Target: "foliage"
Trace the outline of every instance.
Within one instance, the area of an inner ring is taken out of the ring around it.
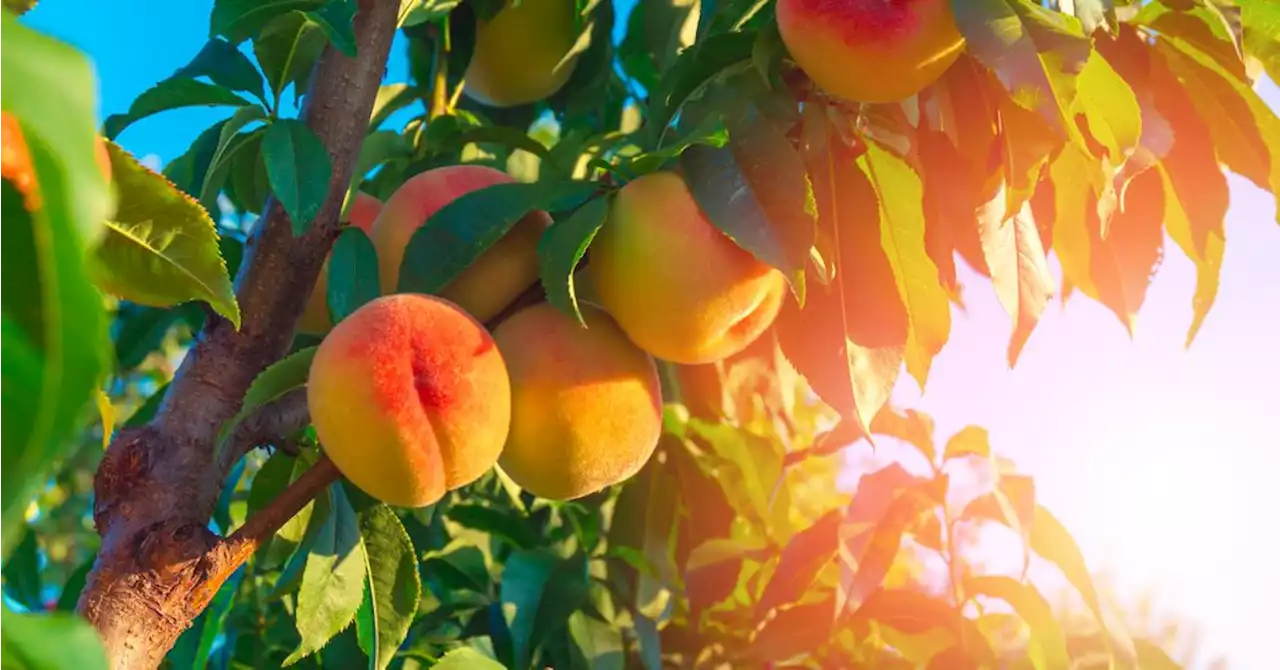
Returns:
[[[556,215],[539,246],[540,283],[550,303],[579,319],[575,277],[619,187],[655,169],[681,170],[708,219],[746,250],[785,273],[791,290],[764,354],[717,367],[726,399],[705,416],[668,394],[663,438],[647,467],[627,483],[569,503],[533,498],[497,469],[426,509],[390,509],[343,482],[328,487],[272,537],[219,592],[168,656],[179,667],[855,667],[1133,667],[1167,657],[1160,643],[1117,624],[1068,532],[1035,498],[1034,484],[999,457],[980,426],[939,437],[928,415],[887,405],[902,368],[923,388],[950,333],[950,309],[962,303],[955,256],[988,279],[1012,321],[1007,361],[1014,366],[1051,297],[1077,292],[1104,304],[1131,330],[1168,235],[1198,269],[1188,346],[1214,305],[1225,246],[1226,168],[1274,194],[1280,186],[1280,121],[1252,89],[1256,76],[1280,74],[1280,19],[1263,0],[1038,3],[1027,0],[953,1],[968,50],[936,83],[901,103],[861,104],[827,97],[792,65],[778,37],[771,3],[658,1],[638,4],[614,43],[615,2],[580,2],[579,61],[567,85],[543,102],[491,109],[460,95],[475,24],[496,9],[491,1],[402,1],[399,26],[409,43],[411,80],[382,86],[351,186],[384,199],[408,177],[436,166],[468,162],[500,168],[518,179],[461,197],[427,221],[405,251],[401,290],[439,291],[533,208]],[[354,56],[353,2],[216,0],[207,41],[187,65],[105,120],[99,133],[114,140],[151,116],[191,105],[231,109],[156,175],[111,142],[112,188],[93,165],[95,104],[88,61],[68,46],[35,32],[4,10],[6,269],[4,273],[4,659],[29,668],[103,666],[88,626],[70,615],[96,549],[89,482],[112,426],[146,423],[196,332],[214,318],[242,325],[232,286],[251,224],[273,196],[302,236],[319,213],[334,170],[324,140],[290,113],[326,47]],[[222,490],[213,525],[225,536],[276,499],[320,454],[308,429],[243,457]],[[1022,574],[988,574],[960,540],[990,526],[1014,534],[1025,560],[1057,569],[1084,607],[1063,611]],[[376,253],[358,230],[339,236],[331,263],[351,276],[332,283],[326,299],[337,320],[376,294]],[[260,374],[219,444],[253,411],[302,386],[313,340],[298,336],[289,356]],[[912,444],[929,466],[921,473],[893,463],[841,489],[842,448],[865,439]],[[25,140],[28,172],[11,171],[10,149]],[[956,487],[956,472],[980,473],[984,487]],[[1063,277],[1050,276],[1048,256],[1058,257]]]

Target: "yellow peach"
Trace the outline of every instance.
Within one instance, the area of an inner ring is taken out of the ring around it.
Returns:
[[[322,448],[344,476],[369,495],[394,506],[417,507],[434,503],[446,492],[476,480],[495,463],[506,441],[511,419],[511,387],[503,357],[490,334],[476,320],[455,305],[441,298],[416,294],[399,294],[378,298],[361,307],[334,327],[319,346],[309,372],[307,395],[310,414]]]
[[[371,236],[379,257],[382,292],[396,292],[405,250],[414,232],[442,207],[463,194],[492,185],[514,181],[509,175],[492,168],[476,165],[453,165],[434,169],[414,175],[398,188],[387,201],[372,227]],[[537,242],[552,219],[541,211],[531,213],[516,223],[508,233],[471,264],[467,269],[440,292],[440,296],[456,303],[482,322],[491,319],[536,281],[538,276]]]
[[[508,366],[512,390],[510,434],[498,463],[517,484],[536,495],[552,499],[573,499],[588,495],[633,476],[651,457],[661,432],[661,390],[654,360],[634,345],[603,310],[589,304],[580,305],[587,328],[549,304],[541,303],[519,310],[495,329],[494,338]]]
[[[673,173],[662,172],[642,176],[623,187],[616,195],[609,217],[591,246],[587,270],[600,303],[636,344],[658,358],[687,365],[716,362],[743,350],[771,325],[779,310],[787,286],[781,272],[755,258],[707,220],[681,177]]]

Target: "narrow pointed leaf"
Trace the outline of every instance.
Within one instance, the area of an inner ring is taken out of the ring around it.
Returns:
[[[1004,209],[1004,194],[1002,189],[993,200],[984,206],[979,219],[979,231],[985,259],[991,271],[993,286],[1004,309],[1014,320],[1014,329],[1008,350],[1008,363],[1011,368],[1015,366],[1020,353],[1055,290],[1054,281],[1049,271],[1046,254],[1028,203],[1024,204],[1022,210],[1009,216]]]
[[[306,231],[322,207],[332,173],[332,167],[328,152],[318,136],[302,121],[282,118],[270,125],[263,139],[262,152],[271,189],[290,218],[294,235],[300,235]]]
[[[264,82],[262,76],[250,60],[233,45],[222,39],[215,38],[209,40],[192,61],[174,73],[173,77],[186,77],[191,78],[208,77],[213,83],[235,91],[246,92],[260,99],[264,98]]]
[[[1070,667],[1071,661],[1064,633],[1057,621],[1050,605],[1034,587],[1004,576],[981,576],[966,580],[966,590],[971,593],[1002,599],[1011,605],[1021,618],[1029,625],[1031,633],[1028,653],[1033,666],[1038,670],[1047,670]]]
[[[373,612],[373,622],[375,629],[376,652],[370,655],[372,669],[379,670],[388,667],[408,633],[417,611],[422,588],[413,543],[395,513],[385,505],[377,505],[361,513],[359,523],[368,562],[368,585]]]
[[[947,460],[965,456],[976,456],[982,458],[990,457],[991,450],[988,431],[984,428],[974,425],[970,425],[963,428],[952,436],[948,441],[945,448],[943,458]]]
[[[115,139],[122,131],[135,122],[158,113],[175,109],[200,106],[205,107],[228,106],[239,107],[253,104],[223,86],[185,77],[165,79],[141,94],[135,99],[127,113],[110,115],[103,123],[104,135],[109,139]]]
[[[337,323],[365,304],[381,295],[377,253],[367,234],[357,226],[345,226],[334,244],[328,264],[329,279],[326,299],[333,323]]]
[[[320,8],[306,12],[308,18],[322,28],[333,47],[349,58],[355,58],[357,54],[353,24],[356,8],[354,0],[326,0]]]
[[[295,352],[268,367],[256,376],[246,394],[240,410],[232,419],[225,424],[219,434],[218,443],[223,443],[243,420],[265,405],[279,399],[288,392],[305,386],[317,347],[308,347]]]
[[[256,34],[272,19],[295,10],[305,11],[318,8],[324,4],[326,0],[215,0],[210,17],[210,36],[222,35],[229,39],[233,44],[237,44]]]
[[[776,607],[792,604],[800,599],[816,577],[834,558],[838,547],[838,537],[842,514],[837,510],[823,515],[810,527],[792,537],[783,549],[777,565],[757,605],[757,612],[765,612]]]
[[[555,221],[542,235],[538,244],[539,274],[548,302],[566,314],[574,317],[585,326],[578,304],[574,275],[575,269],[608,215],[610,199],[605,196],[588,202],[568,217]]]
[[[364,595],[366,568],[365,547],[361,537],[358,519],[340,485],[330,486],[332,501],[330,513],[326,518],[306,559],[297,600],[296,623],[301,640],[297,649],[286,658],[282,665],[288,666],[316,652],[353,621]]]

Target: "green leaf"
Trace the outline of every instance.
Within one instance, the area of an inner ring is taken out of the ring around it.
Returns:
[[[37,4],[38,0],[4,0],[3,7],[17,16],[21,16],[31,9]]]
[[[203,300],[238,329],[240,325],[240,313],[226,264],[221,255],[214,223],[200,204],[160,175],[144,166],[117,145],[109,142],[107,146],[111,158],[113,179],[120,197],[120,203],[114,216],[106,222],[107,234],[94,252],[93,275],[103,290],[140,304],[156,307],[168,307],[193,300]]]
[[[469,647],[460,647],[450,651],[442,656],[431,666],[432,670],[506,670],[505,666]]]
[[[3,89],[3,110],[16,122],[25,139],[41,203],[36,212],[25,212],[23,199],[10,181],[4,180],[3,208],[6,243],[3,255],[3,334],[0,338],[3,362],[3,466],[0,470],[0,510],[3,516],[3,555],[8,555],[32,491],[47,484],[51,466],[78,442],[70,437],[82,428],[85,408],[107,363],[110,350],[102,299],[90,280],[84,262],[86,247],[97,240],[111,201],[94,157],[93,96],[96,86],[88,62],[69,47],[31,31],[6,13],[2,14],[2,76],[11,84]]]
[[[360,514],[360,527],[368,563],[368,586],[370,590],[377,644],[370,656],[370,668],[380,670],[389,666],[401,644],[405,639],[418,608],[421,586],[413,543],[395,513],[385,505],[378,505]]]
[[[804,306],[793,300],[785,300],[775,324],[783,353],[821,399],[863,432],[887,401],[900,372],[910,331],[907,312],[882,240],[881,211],[873,185],[858,165],[853,151],[836,136],[820,105],[806,107],[804,118],[804,158],[813,182],[818,214],[817,248],[821,250],[824,264],[837,267],[835,278],[808,288]]]
[[[1235,0],[1242,10],[1243,38],[1244,52],[1258,60],[1273,81],[1280,81],[1280,6],[1266,0]]]
[[[447,16],[456,7],[460,4],[461,0],[401,0],[397,26],[401,28],[410,27],[424,23],[434,22]]]
[[[880,517],[875,519],[870,527],[864,522],[846,518],[846,528],[841,534],[843,546],[840,556],[845,565],[837,594],[837,603],[840,610],[859,607],[879,588],[897,558],[903,536],[924,513],[944,503],[949,480],[945,474],[933,479],[914,481],[902,487]],[[857,509],[858,501],[856,497],[850,508]]]
[[[5,594],[30,611],[39,611],[45,608],[42,593],[39,547],[36,532],[33,528],[26,527],[21,540],[13,552],[7,559],[3,569],[4,587]]]
[[[580,610],[570,615],[568,622],[569,634],[583,662],[583,667],[602,670],[623,670],[625,666],[625,645],[621,630],[607,623],[597,620]]]
[[[315,63],[327,42],[325,32],[301,11],[292,11],[272,17],[253,40],[253,51],[267,79],[272,94],[277,101],[290,84],[295,84],[295,99],[306,86]],[[319,6],[320,2],[307,2],[312,6]]]
[[[1081,21],[1085,35],[1092,35],[1100,26],[1113,35],[1119,31],[1119,25],[1114,0],[1065,0],[1059,4],[1063,11],[1071,12]]]
[[[237,44],[260,32],[273,19],[295,10],[306,11],[316,9],[322,6],[326,0],[215,0],[210,17],[210,36],[221,35],[227,37],[233,44]]]
[[[1042,7],[1031,0],[951,0],[958,27],[966,39],[967,52],[993,71],[1018,105],[1039,112],[1053,128],[1069,136],[1078,137],[1078,131],[1068,112],[1076,96],[1075,78],[1091,54],[1091,45],[1076,19]]]
[[[63,613],[43,614],[21,614],[12,612],[6,604],[0,612],[4,665],[35,670],[109,670],[104,647],[95,630],[83,619],[77,615]]]
[[[1142,133],[1142,113],[1133,89],[1099,52],[1092,52],[1077,80],[1076,112],[1085,114],[1091,135],[1107,149],[1110,162],[1113,166],[1121,166],[1138,147]]]
[[[822,516],[807,529],[791,537],[783,548],[777,565],[760,598],[757,611],[766,612],[773,608],[793,604],[801,599],[819,574],[834,558],[837,550],[842,514],[840,510],[834,510]]]
[[[234,46],[222,39],[215,38],[208,41],[192,61],[174,73],[174,78],[191,78],[208,77],[213,83],[235,91],[242,91],[255,96],[260,100],[264,100],[264,85],[263,78],[251,61]]]
[[[1022,583],[1006,576],[993,575],[974,577],[966,580],[966,590],[971,593],[1006,600],[1030,627],[1029,657],[1036,670],[1045,670],[1070,667],[1071,661],[1064,633],[1054,616],[1051,606],[1033,586]]]
[[[1156,34],[1184,40],[1213,59],[1234,78],[1243,82],[1249,79],[1243,53],[1241,15],[1241,9],[1223,0],[1173,0],[1148,3],[1133,20],[1135,24],[1152,28]]]
[[[988,430],[977,425],[970,425],[963,428],[952,436],[948,441],[945,448],[943,458],[947,460],[965,456],[976,456],[982,458],[988,458],[991,453]]]
[[[125,114],[114,114],[106,118],[103,124],[104,135],[109,139],[114,139],[130,125],[144,118],[169,110],[191,107],[209,107],[226,106],[241,107],[254,104],[223,86],[187,77],[175,77],[160,82],[138,96]]]
[[[81,594],[87,581],[87,577],[94,564],[94,558],[90,558],[80,565],[67,577],[55,606],[56,610],[62,612],[75,612]]]
[[[357,226],[345,226],[334,245],[329,262],[329,280],[326,299],[333,323],[337,323],[368,302],[380,296],[379,274],[377,252],[366,233]]]
[[[419,90],[406,83],[392,83],[382,85],[377,92],[368,127],[370,131],[378,129],[393,113],[420,101],[424,94]]]
[[[713,36],[681,53],[676,61],[666,73],[650,101],[647,117],[649,124],[650,146],[660,149],[660,140],[667,127],[688,98],[701,88],[711,79],[732,66],[750,60],[755,38],[755,34],[734,32]]]
[[[318,348],[313,346],[298,350],[273,364],[257,375],[247,391],[240,411],[229,421],[223,427],[219,434],[218,444],[222,445],[240,423],[260,408],[279,399],[291,391],[306,386],[311,364]]]
[[[485,506],[478,503],[460,503],[449,506],[447,513],[450,519],[464,526],[502,539],[519,548],[530,549],[540,544],[538,538],[525,519],[517,517],[514,511]]]
[[[553,212],[574,209],[597,192],[597,186],[580,180],[548,183],[502,183],[469,192],[453,200],[438,210],[414,232],[406,248],[399,275],[398,292],[437,293],[464,271],[474,260],[505,235],[516,222],[535,209]]]
[[[340,485],[330,486],[332,506],[307,557],[297,600],[296,623],[301,642],[282,664],[288,666],[317,651],[352,622],[363,597],[366,572],[366,554],[357,517]]]
[[[1173,37],[1163,36],[1156,41],[1156,50],[1169,69],[1186,88],[1194,105],[1208,125],[1219,160],[1234,172],[1248,179],[1256,185],[1273,193],[1280,193],[1280,122],[1275,113],[1250,86],[1231,75],[1218,62],[1186,41]]]
[[[222,125],[218,135],[217,145],[209,159],[207,168],[203,175],[196,175],[204,177],[198,192],[201,203],[213,202],[226,179],[232,162],[239,151],[260,148],[260,137],[264,131],[260,128],[248,133],[238,133],[243,127],[258,121],[269,121],[265,111],[261,107],[253,106],[239,109]]]
[[[817,211],[813,186],[809,180],[803,159],[779,129],[752,106],[730,120],[730,143],[723,149],[698,144],[685,150],[680,159],[686,184],[706,218],[735,242],[762,261],[782,271],[791,283],[799,301],[804,301],[804,270],[814,239]]]
[[[870,433],[887,435],[910,445],[922,454],[931,466],[936,460],[936,449],[934,443],[935,422],[931,416],[913,409],[909,409],[900,414],[887,405],[871,420]]]
[[[706,9],[689,0],[653,0],[637,3],[629,15],[625,36],[618,47],[618,58],[623,70],[647,90],[656,90],[661,74],[673,65],[681,52],[693,44],[699,14]]]
[[[307,17],[323,29],[331,44],[340,52],[350,58],[356,58],[357,52],[353,24],[356,9],[354,0],[327,0],[320,8],[307,12]]]
[[[167,657],[175,670],[202,670],[206,668],[215,643],[218,639],[226,634],[226,624],[244,573],[237,570],[218,590],[213,599],[193,624],[180,637]]]
[[[393,131],[377,131],[366,135],[362,143],[344,205],[349,208],[354,201],[355,195],[364,179],[373,169],[391,160],[412,158],[413,148],[405,137]],[[348,212],[344,209],[342,220],[346,220]]]
[[[500,592],[504,610],[514,610],[508,622],[514,647],[515,667],[528,667],[538,646],[552,633],[564,626],[570,614],[576,610],[586,598],[588,586],[585,556],[565,560],[544,551],[518,550],[509,556],[504,566]]]
[[[263,139],[262,150],[271,189],[290,217],[295,236],[303,235],[323,205],[332,173],[329,154],[319,137],[301,120],[283,119],[275,122],[269,127]]]
[[[1042,557],[1058,566],[1066,578],[1079,592],[1087,605],[1094,614],[1098,623],[1106,632],[1106,621],[1098,595],[1082,553],[1065,527],[1043,506],[1037,505],[1030,533],[1030,544],[1033,550]]]
[[[585,322],[580,312],[573,272],[607,217],[610,205],[609,197],[599,197],[578,208],[571,216],[555,221],[542,235],[538,244],[539,273],[548,302],[566,314],[574,317],[585,327]]]

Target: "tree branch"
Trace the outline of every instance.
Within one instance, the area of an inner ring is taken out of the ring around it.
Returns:
[[[277,400],[264,406],[240,423],[229,439],[226,448],[220,453],[219,472],[229,472],[234,464],[246,453],[255,447],[270,444],[284,447],[280,443],[289,436],[306,427],[310,420],[305,389],[301,388],[289,392]]]
[[[244,525],[230,536],[213,547],[209,552],[207,559],[212,568],[204,581],[193,594],[193,600],[202,604],[208,603],[229,577],[270,539],[282,526],[296,515],[321,491],[339,479],[340,473],[331,460],[323,456],[315,464],[287,487],[265,507],[247,519]]]
[[[234,555],[224,553],[228,544],[207,528],[233,457],[215,458],[214,442],[223,424],[236,414],[254,377],[286,353],[300,316],[339,229],[338,220],[397,27],[397,0],[360,0],[353,22],[358,57],[349,58],[327,45],[315,68],[301,116],[329,152],[333,171],[320,212],[304,235],[294,237],[288,217],[279,203],[270,200],[250,239],[235,283],[243,322],[239,331],[223,318],[212,318],[178,369],[155,419],[146,426],[120,431],[109,447],[95,477],[94,521],[103,540],[77,609],[97,628],[114,670],[156,667],[222,582]],[[288,402],[260,416],[236,438],[235,457],[261,437],[274,438],[305,414],[303,399],[289,397]],[[306,480],[310,484],[324,478],[323,467]],[[270,524],[270,516],[254,523]]]

